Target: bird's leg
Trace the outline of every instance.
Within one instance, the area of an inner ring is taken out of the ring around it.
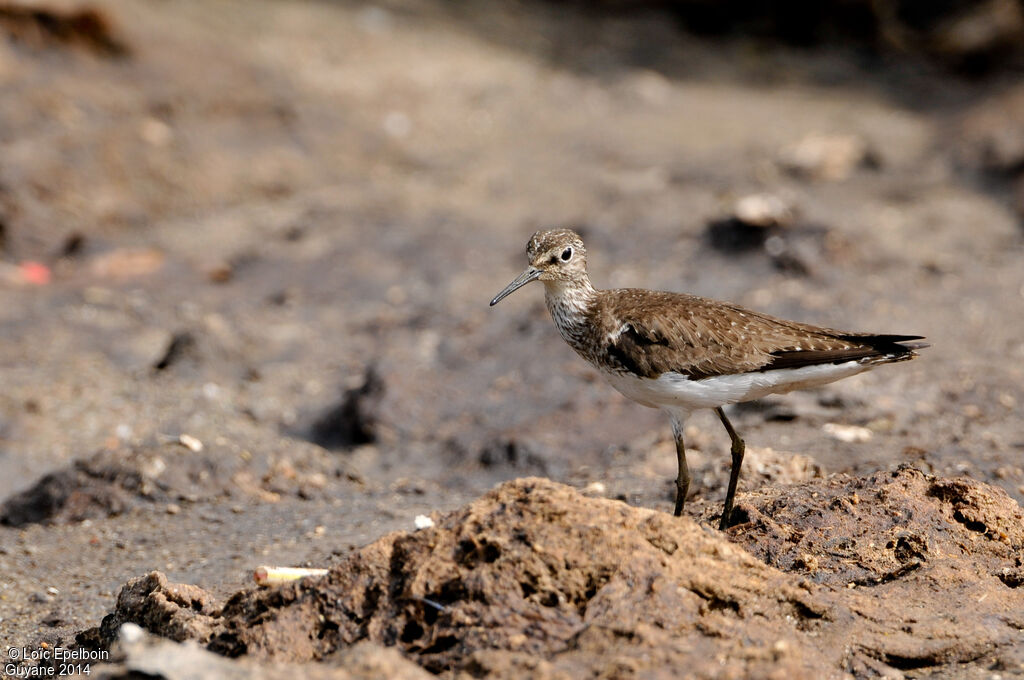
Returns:
[[[683,437],[681,432],[675,434],[675,439],[678,467],[678,474],[676,480],[676,494],[674,516],[681,516],[687,495],[690,482],[690,475],[686,459],[684,442]]]
[[[731,438],[731,447],[732,463],[728,488],[719,528],[723,531],[728,528],[741,467],[744,455],[745,447],[743,440],[738,435],[721,407],[714,409]]]
[[[686,499],[691,478],[686,459],[683,431],[683,424],[685,416],[678,414],[670,413],[673,433],[676,447],[678,470],[676,481],[676,494],[674,516],[681,516]]]

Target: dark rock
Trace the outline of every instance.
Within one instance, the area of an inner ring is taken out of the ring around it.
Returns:
[[[138,479],[130,479],[134,475],[131,471],[114,466],[101,469],[87,461],[76,461],[70,468],[47,474],[31,487],[6,499],[0,507],[0,523],[10,526],[20,527],[35,523],[71,523],[87,519],[119,514],[128,509],[132,503],[132,494],[126,490],[125,485],[137,487]]]
[[[221,603],[203,589],[192,585],[169,583],[165,575],[159,572],[152,572],[144,576],[131,580],[120,589],[114,611],[103,618],[100,626],[83,631],[76,636],[75,644],[87,649],[109,649],[116,639],[122,624],[133,623],[154,634],[176,641],[192,640],[207,642],[220,625],[215,617],[220,613]]]
[[[74,231],[69,234],[64,238],[58,251],[59,257],[70,258],[75,257],[81,254],[86,244],[86,236],[80,232]]]
[[[797,210],[788,200],[773,194],[762,193],[748,195],[737,201],[731,215],[709,222],[705,231],[706,242],[713,250],[730,255],[765,255],[776,269],[792,275],[804,276],[813,273],[814,265],[827,256],[826,242],[829,230],[822,226],[796,222]]]
[[[180,331],[172,335],[166,349],[153,365],[153,368],[157,371],[163,371],[180,362],[187,357],[195,355],[197,343],[193,334],[187,331]]]
[[[129,55],[129,48],[122,38],[116,36],[110,20],[106,14],[94,8],[83,8],[67,10],[40,6],[27,7],[11,3],[1,3],[0,8],[0,26],[13,40],[38,47],[61,46],[78,46],[98,55],[110,57],[123,57]]]
[[[371,366],[366,369],[362,385],[345,391],[338,403],[325,410],[313,423],[308,432],[308,439],[321,446],[331,449],[344,449],[376,441],[380,407],[385,391],[385,384],[375,368]]]
[[[54,628],[68,625],[69,621],[73,619],[73,617],[70,612],[62,608],[58,608],[52,610],[40,620],[41,624],[48,627]]]
[[[957,160],[961,167],[984,181],[986,187],[1001,199],[1007,201],[1024,224],[1024,88],[1018,86],[1006,89],[974,106],[963,118],[955,132],[955,137],[958,141],[954,148]]]
[[[726,253],[743,253],[762,249],[771,231],[762,226],[748,224],[733,216],[709,222],[706,232],[709,245],[714,249]]]
[[[190,494],[198,499],[199,492],[218,493],[226,483],[220,469],[206,458],[177,451],[169,455],[158,448],[141,448],[136,450],[101,451],[90,457],[73,461],[70,466],[44,476],[31,487],[7,498],[0,507],[0,524],[19,527],[35,523],[64,524],[121,514],[141,500],[153,502],[167,502]],[[173,465],[165,462],[173,457]]]
[[[1012,205],[1022,225],[1024,225],[1024,175],[1016,180],[1013,190]]]
[[[735,216],[710,222],[706,231],[708,243],[713,250],[734,255],[765,255],[777,270],[793,275],[804,276],[811,274],[814,268],[813,263],[821,260],[824,254],[824,232],[820,229],[804,227],[787,231],[784,235],[780,228],[772,226],[768,227],[744,223]]]
[[[545,459],[534,450],[532,445],[520,439],[510,437],[490,440],[483,445],[478,456],[479,463],[488,468],[503,466],[519,469],[528,468],[544,474],[547,467]]]
[[[763,248],[768,238],[777,235],[792,225],[796,212],[794,207],[789,201],[774,194],[758,193],[744,196],[735,202],[731,214],[724,218],[711,221],[708,225],[706,232],[709,244],[713,249],[727,253],[742,253]]]

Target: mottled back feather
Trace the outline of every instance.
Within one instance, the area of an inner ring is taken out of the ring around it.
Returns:
[[[644,377],[655,378],[666,372],[675,372],[697,379],[729,374],[780,369],[849,361],[886,362],[912,358],[921,344],[907,346],[899,343],[915,340],[921,336],[883,335],[844,332],[776,318],[734,305],[685,294],[634,289],[602,290],[587,311],[588,321],[602,331],[591,335],[594,346],[576,348],[587,358],[612,371],[626,371]]]

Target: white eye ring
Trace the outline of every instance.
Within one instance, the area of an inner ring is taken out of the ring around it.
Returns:
[[[562,252],[560,257],[563,262],[567,262],[571,259],[573,254],[573,250],[571,246],[568,247]]]

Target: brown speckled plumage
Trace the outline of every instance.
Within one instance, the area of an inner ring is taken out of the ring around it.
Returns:
[[[617,390],[642,404],[664,409],[672,419],[680,468],[675,514],[680,514],[689,482],[682,439],[682,422],[692,408],[714,407],[733,440],[733,470],[721,526],[727,526],[744,446],[720,407],[725,404],[758,398],[766,394],[828,383],[882,364],[912,359],[925,343],[915,343],[921,336],[845,332],[776,318],[731,304],[685,294],[637,289],[598,290],[591,284],[586,268],[586,250],[578,233],[562,229],[536,232],[527,245],[528,268],[491,301],[492,306],[518,288],[536,279],[545,283],[545,301],[560,334],[575,351],[598,368]]]
[[[590,324],[601,332],[590,336],[591,341],[581,353],[584,357],[607,370],[626,371],[652,379],[671,370],[698,380],[714,376],[854,360],[894,360],[913,356],[912,349],[898,344],[919,337],[848,333],[780,319],[750,311],[734,305],[685,294],[632,289],[602,291],[586,314]]]

